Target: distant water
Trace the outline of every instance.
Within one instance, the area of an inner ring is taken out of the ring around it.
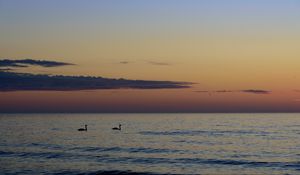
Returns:
[[[232,174],[300,174],[300,114],[0,114],[0,174],[93,174]],[[84,123],[88,125],[88,132],[77,132],[78,128],[83,127]],[[112,127],[118,126],[120,122],[123,127],[123,131],[112,131]]]

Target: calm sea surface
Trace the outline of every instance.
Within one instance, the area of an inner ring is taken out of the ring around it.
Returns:
[[[300,114],[0,114],[0,174],[133,174],[137,173],[152,174],[300,174]],[[84,123],[88,125],[88,131],[80,132],[76,129],[83,127]],[[122,123],[122,132],[110,129],[117,126]]]

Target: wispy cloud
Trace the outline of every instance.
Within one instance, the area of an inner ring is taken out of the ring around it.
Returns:
[[[152,61],[148,61],[146,62],[152,65],[165,66],[169,66],[172,64],[165,62],[160,62]]]
[[[239,93],[237,92],[241,93],[245,93],[260,94],[269,94],[272,92],[268,90],[254,89],[245,89],[243,90],[223,90],[207,91],[195,91],[193,92],[202,93],[210,93],[208,94],[217,93]]]
[[[246,90],[242,90],[240,91],[246,93],[261,94],[269,94],[272,92],[268,90],[253,89],[248,89]]]
[[[140,89],[164,89],[185,88],[189,88],[192,83],[185,82],[163,81],[134,80],[120,79],[112,79],[99,77],[79,76],[64,76],[60,75],[56,76],[46,75],[39,75],[26,73],[4,72],[0,72],[0,91],[7,91],[30,90],[52,90],[56,91],[77,90],[105,89],[119,89],[123,88]]]
[[[118,63],[123,64],[128,64],[132,62],[127,61],[121,61]]]
[[[213,92],[220,93],[227,93],[236,92],[232,90],[218,90]]]
[[[56,67],[61,66],[74,65],[74,64],[62,62],[53,61],[43,60],[24,59],[15,60],[5,59],[0,59],[0,67],[28,67],[32,65],[36,65],[44,67]]]
[[[166,62],[152,61],[143,61],[143,63],[144,63],[156,66],[170,66],[173,64]],[[134,61],[136,62],[132,61],[122,60],[124,61],[119,61],[118,64],[122,64],[124,65],[134,63],[139,63],[139,61]]]

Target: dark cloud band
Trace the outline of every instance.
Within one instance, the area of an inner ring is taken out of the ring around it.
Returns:
[[[40,75],[26,73],[2,72],[0,70],[0,91],[7,91],[30,90],[54,90],[58,91],[77,90],[105,89],[118,89],[122,88],[143,89],[162,89],[185,88],[190,88],[191,83],[184,82],[162,81],[133,80],[121,79],[113,79],[98,77],[71,76],[66,76],[58,75],[60,76]]]
[[[31,65],[35,65],[45,67],[56,67],[61,66],[74,65],[74,64],[62,62],[53,61],[41,60],[25,59],[13,60],[5,59],[1,59],[0,62],[0,67],[29,67]]]

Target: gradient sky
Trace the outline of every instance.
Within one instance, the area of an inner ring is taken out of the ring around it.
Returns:
[[[22,68],[15,71],[39,74],[66,75],[84,75],[132,79],[181,81],[197,83],[190,88],[183,89],[143,90],[132,89],[110,90],[62,91],[26,91],[0,92],[0,112],[300,112],[300,1],[294,0],[151,0],[91,0],[87,1],[77,0],[0,0],[0,59],[25,59],[23,58],[68,62],[77,65],[52,68],[36,67]],[[263,90],[270,93],[249,93],[242,90]]]

